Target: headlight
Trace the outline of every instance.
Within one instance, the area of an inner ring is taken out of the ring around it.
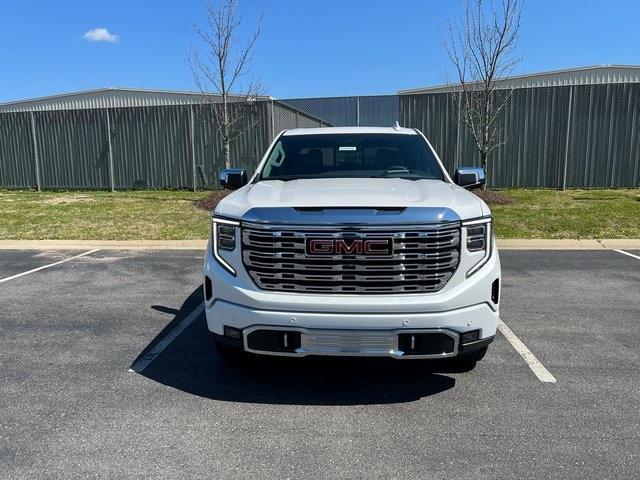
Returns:
[[[492,248],[492,221],[491,217],[484,218],[463,222],[463,226],[466,231],[466,248],[469,253],[484,252],[484,254],[474,266],[467,272],[466,276],[469,277],[481,268],[490,259]]]
[[[212,217],[212,241],[211,241],[214,258],[227,270],[232,274],[235,275],[236,273],[235,269],[220,255],[220,251],[231,251],[235,250],[236,246],[237,227],[239,226],[239,222],[224,219],[216,217]]]
[[[221,223],[217,223],[216,225],[217,243],[218,249],[233,251],[236,246],[236,227],[231,225]]]
[[[467,227],[467,249],[470,251],[477,251],[486,249],[487,240],[486,236],[487,230],[486,224],[482,224],[478,225],[471,225]]]

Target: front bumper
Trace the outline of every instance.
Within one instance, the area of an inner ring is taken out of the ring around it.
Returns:
[[[499,305],[491,299],[492,282],[500,278],[500,261],[495,247],[490,260],[469,278],[463,278],[468,267],[463,263],[454,277],[442,291],[432,294],[366,295],[334,295],[270,292],[257,289],[241,267],[234,277],[214,259],[209,246],[204,264],[204,275],[210,280],[211,290],[205,301],[205,308],[208,330],[219,340],[243,350],[261,354],[292,356],[321,355],[352,356],[385,356],[395,358],[433,358],[450,357],[485,346],[493,340],[499,316]],[[290,351],[267,351],[251,348],[246,337],[256,329],[285,331],[298,334],[300,345]],[[453,345],[434,353],[407,355],[399,344],[399,336],[412,333],[420,335],[439,332],[450,337]],[[235,341],[223,335],[225,326],[240,330],[241,339]],[[461,342],[462,334],[478,331],[477,339],[471,345]]]
[[[225,326],[241,331],[241,337],[236,345],[243,350],[260,354],[290,356],[325,355],[348,356],[386,356],[396,358],[439,358],[456,356],[463,350],[468,351],[473,345],[461,345],[461,333],[478,331],[477,341],[473,342],[479,349],[483,346],[480,341],[494,338],[498,314],[486,304],[481,304],[445,312],[401,314],[387,314],[375,313],[365,314],[306,312],[287,312],[256,309],[217,300],[206,308],[207,325],[210,332],[223,337]],[[276,331],[297,334],[291,350],[254,348],[251,344],[248,336],[257,331]],[[414,336],[419,339],[438,333],[452,340],[439,350],[425,352],[420,350],[409,352],[400,346],[402,336]]]

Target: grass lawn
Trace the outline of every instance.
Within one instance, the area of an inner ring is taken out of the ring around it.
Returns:
[[[159,191],[155,190],[110,192],[98,191],[76,192],[57,192],[13,191],[1,190],[0,195],[0,239],[79,239],[114,240],[137,239],[203,239],[209,236],[209,213],[195,206],[193,202],[207,196],[207,192],[171,191]]]
[[[571,238],[578,239],[601,238],[640,238],[640,189],[565,190],[567,191],[514,189],[499,191],[513,200],[512,204],[491,206],[494,215],[496,236],[500,238]]]
[[[194,202],[205,199],[209,192],[168,191],[77,192],[42,192],[1,190],[0,195],[0,239],[105,239],[109,240],[142,239],[203,239],[209,236],[209,213],[197,207]],[[626,190],[533,190],[515,189],[499,191],[514,202],[502,205],[492,205],[495,221],[496,234],[500,238],[640,238],[640,189]]]

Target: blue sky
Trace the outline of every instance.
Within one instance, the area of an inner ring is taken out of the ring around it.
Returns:
[[[0,102],[31,97],[112,86],[185,90],[196,89],[185,60],[186,52],[195,41],[193,23],[202,23],[204,9],[202,0],[166,1],[162,0],[70,1],[0,0]],[[282,98],[291,97],[391,93],[401,89],[441,83],[450,67],[441,45],[439,30],[443,21],[459,12],[460,4],[457,0],[341,0],[240,0],[248,28],[262,6],[266,11],[263,33],[255,55],[253,74],[261,80],[271,95]],[[525,4],[520,45],[523,61],[518,70],[522,73],[596,64],[640,64],[640,0],[594,1],[566,0],[530,0]],[[82,36],[95,28],[106,28],[118,41],[89,41]]]

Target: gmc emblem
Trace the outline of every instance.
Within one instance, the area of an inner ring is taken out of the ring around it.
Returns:
[[[369,239],[353,238],[306,238],[305,245],[307,255],[376,255],[385,256],[392,255],[393,251],[393,238],[387,238]]]

